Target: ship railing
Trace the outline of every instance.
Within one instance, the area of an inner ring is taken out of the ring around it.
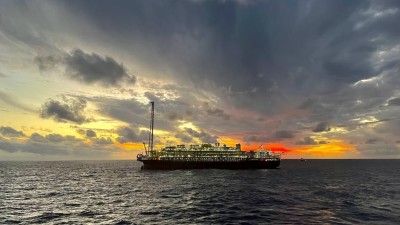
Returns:
[[[138,160],[149,160],[153,158],[148,155],[138,154],[137,157]]]
[[[215,157],[160,157],[159,160],[174,161],[200,161],[204,162],[211,161],[219,161],[217,162],[224,161],[232,162],[235,161],[241,161],[247,159],[245,158],[236,158],[230,157],[225,158],[219,157],[221,158]]]
[[[168,146],[160,150],[163,151],[186,151],[191,152],[191,151],[210,152],[239,152],[242,150],[230,147],[208,147],[190,146],[190,148],[187,148],[183,145],[179,145],[177,146]]]

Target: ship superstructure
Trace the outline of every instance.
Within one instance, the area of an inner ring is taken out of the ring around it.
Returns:
[[[281,155],[267,150],[263,150],[261,145],[258,150],[248,151],[242,151],[240,143],[233,147],[231,147],[217,143],[212,144],[208,143],[201,144],[168,146],[158,151],[154,150],[153,145],[154,113],[154,102],[151,102],[151,117],[149,139],[148,150],[145,146],[145,154],[137,154],[137,160],[143,162],[142,169],[203,169],[208,168],[231,169],[258,169],[275,168],[279,167]]]

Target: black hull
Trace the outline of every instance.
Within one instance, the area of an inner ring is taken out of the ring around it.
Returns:
[[[280,164],[280,160],[270,161],[261,161],[255,160],[241,161],[231,162],[227,161],[223,162],[207,161],[183,161],[161,160],[138,160],[144,163],[143,164],[142,169],[151,170],[168,170],[191,169],[240,169],[238,170],[247,169],[274,169],[278,168]]]

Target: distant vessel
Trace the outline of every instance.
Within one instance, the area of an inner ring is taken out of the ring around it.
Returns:
[[[302,158],[301,157],[300,161],[304,162],[308,161],[306,159]]]
[[[236,144],[235,148],[226,146],[219,143],[212,144],[208,143],[197,145],[197,144],[186,147],[185,145],[169,146],[163,148],[159,151],[153,150],[154,112],[154,102],[151,102],[151,117],[148,150],[144,142],[145,154],[137,154],[137,160],[143,163],[142,169],[164,170],[181,169],[264,169],[274,169],[279,167],[280,163],[281,155],[267,150],[260,149],[251,151],[241,151],[241,144]]]

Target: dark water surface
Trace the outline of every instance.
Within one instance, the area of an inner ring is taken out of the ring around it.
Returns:
[[[75,161],[53,162],[0,162],[0,224],[7,224],[400,224],[400,160],[309,160],[305,163],[297,160],[282,160],[281,169],[271,170],[250,170],[246,171],[214,170],[141,171],[140,167],[141,163],[134,161]]]

